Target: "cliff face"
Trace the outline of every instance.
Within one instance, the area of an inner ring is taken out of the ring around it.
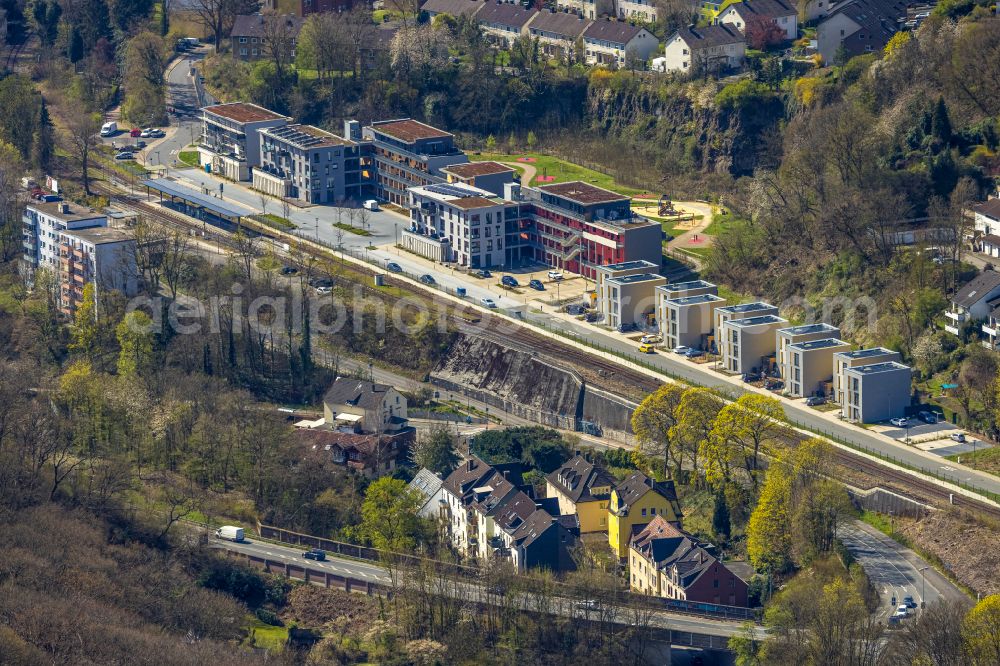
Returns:
[[[718,82],[663,85],[649,79],[626,85],[591,85],[587,95],[588,115],[591,128],[630,143],[643,152],[663,156],[678,167],[736,176],[751,175],[758,166],[773,165],[776,146],[780,150],[779,126],[784,117],[783,102],[776,96],[755,99],[748,103],[722,108],[714,102],[719,88]]]

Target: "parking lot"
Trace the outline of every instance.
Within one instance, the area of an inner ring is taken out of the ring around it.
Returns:
[[[908,426],[901,428],[887,422],[874,425],[874,430],[899,441],[904,441],[908,436],[911,440],[918,439],[947,438],[951,433],[959,430],[956,425],[943,421],[933,424],[927,423],[915,417],[909,417]]]

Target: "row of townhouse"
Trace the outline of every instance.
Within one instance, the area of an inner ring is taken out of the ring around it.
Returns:
[[[791,327],[775,306],[761,301],[730,305],[719,295],[717,286],[701,280],[671,284],[658,273],[658,265],[640,260],[598,267],[596,283],[596,303],[606,325],[622,330],[637,325],[648,329],[654,323],[667,349],[686,347],[717,352],[722,369],[733,374],[778,377],[785,382],[785,391],[793,397],[829,396],[841,405],[844,418],[869,423],[903,415],[910,402],[911,369],[899,363],[900,354],[881,349],[852,351],[850,344],[840,339],[840,329],[825,323]],[[962,314],[948,314],[953,319],[962,319],[974,306],[981,319],[1000,304],[1000,274],[989,271],[965,288],[970,298],[960,293],[955,302],[967,306]]]
[[[22,217],[22,248],[21,267],[28,279],[33,281],[36,271],[44,270],[54,277],[57,301],[62,314],[73,316],[83,300],[83,290],[86,285],[93,285],[95,302],[99,306],[106,293],[116,291],[126,296],[134,296],[138,291],[138,274],[135,239],[124,232],[108,226],[108,215],[65,201],[28,203]]]
[[[554,58],[575,58],[579,56],[588,64],[622,67],[630,60],[645,62],[659,49],[659,43],[655,36],[644,28],[628,21],[645,20],[640,17],[623,16],[621,20],[599,18],[601,12],[596,13],[592,3],[581,2],[574,5],[560,5],[559,11],[537,9],[499,0],[427,0],[421,9],[431,17],[441,15],[464,16],[478,23],[486,36],[498,44],[509,48],[517,38],[537,38],[542,54]]]

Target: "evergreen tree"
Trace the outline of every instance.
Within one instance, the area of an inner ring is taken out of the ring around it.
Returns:
[[[82,35],[75,25],[70,29],[69,42],[67,48],[67,57],[71,63],[75,63],[82,59],[84,55],[84,43]]]
[[[308,384],[313,368],[313,364],[311,354],[311,329],[309,312],[309,308],[305,307],[303,315],[303,340],[299,350],[301,361],[302,372]]]
[[[946,144],[950,143],[952,135],[952,128],[946,105],[942,95],[939,97],[932,114],[932,133],[935,138]]]
[[[716,492],[712,523],[715,536],[724,542],[728,540],[731,534],[730,512],[725,497],[724,492]]]
[[[38,124],[33,136],[32,145],[32,166],[40,173],[44,173],[48,170],[53,150],[53,127],[46,103],[42,98],[40,106]]]

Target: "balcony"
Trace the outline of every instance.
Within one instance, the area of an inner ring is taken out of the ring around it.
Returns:
[[[949,325],[945,325],[945,330],[949,333],[957,336],[959,335],[959,331],[958,327]]]
[[[946,317],[958,323],[963,323],[967,318],[967,314],[963,312],[951,311],[947,311],[945,314]]]
[[[995,323],[991,325],[987,323],[982,325],[982,329],[983,333],[991,337],[997,337],[997,326]]]

